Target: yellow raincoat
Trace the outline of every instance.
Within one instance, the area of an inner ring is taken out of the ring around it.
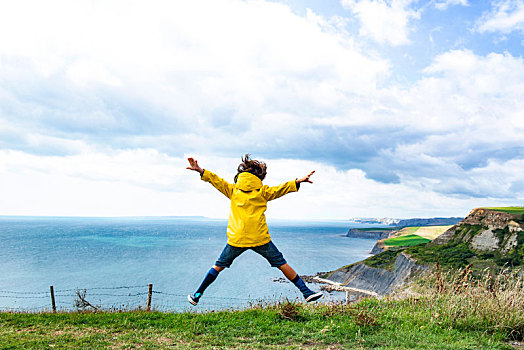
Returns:
[[[280,197],[288,193],[297,191],[298,189],[295,180],[289,181],[280,185],[271,187],[264,185],[258,177],[248,172],[243,172],[238,175],[236,184],[229,183],[215,174],[205,169],[202,175],[202,180],[210,183],[218,190],[231,200],[231,209],[229,217],[227,230],[228,244],[237,247],[253,247],[263,245],[271,241],[271,239],[264,214],[267,208],[267,202]]]

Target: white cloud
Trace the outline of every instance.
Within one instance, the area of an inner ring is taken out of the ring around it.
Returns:
[[[516,190],[520,182],[512,174],[524,173],[523,163],[524,155],[524,119],[521,114],[524,109],[524,60],[506,53],[500,54],[477,55],[468,50],[453,50],[438,56],[424,71],[425,75],[411,87],[392,87],[381,89],[372,97],[353,102],[342,114],[328,118],[315,118],[316,125],[329,126],[346,130],[358,130],[356,140],[352,134],[347,134],[347,140],[338,142],[341,148],[359,144],[359,140],[369,139],[356,149],[368,153],[356,166],[365,170],[370,177],[407,184],[419,185],[436,193],[444,193],[451,196],[506,199],[510,201],[524,196],[523,192]],[[493,170],[499,166],[509,170],[496,174]],[[348,157],[355,156],[348,150]]]
[[[437,56],[430,65],[423,70],[424,76],[410,87],[392,86],[378,90],[368,99],[353,99],[343,114],[325,118],[316,118],[315,122],[321,125],[352,126],[379,125],[389,127],[404,127],[423,133],[460,132],[465,128],[497,127],[502,132],[509,132],[514,129],[518,130],[524,126],[519,114],[524,108],[524,60],[519,57],[514,57],[508,53],[500,54],[492,53],[485,56],[477,55],[469,50],[453,50]]]
[[[345,20],[327,20],[311,11],[301,18],[284,5],[259,1],[197,0],[189,2],[155,1],[151,3],[106,2],[34,2],[35,12],[24,16],[33,3],[24,1],[0,5],[0,189],[4,195],[0,201],[0,214],[73,215],[200,215],[226,217],[223,199],[186,174],[183,155],[193,155],[230,180],[241,154],[249,152],[270,162],[269,183],[277,183],[316,168],[319,182],[308,188],[312,197],[292,196],[273,208],[275,217],[331,217],[368,216],[455,215],[474,206],[519,200],[519,181],[507,169],[522,172],[524,121],[524,64],[522,58],[507,53],[479,55],[467,50],[450,51],[435,57],[416,82],[402,86],[387,80],[393,68],[386,58],[363,51],[344,28]],[[379,40],[393,45],[408,42],[410,24],[419,14],[410,8],[412,2],[354,1],[345,4],[363,15],[384,18],[385,22],[377,24]],[[486,186],[494,178],[503,180],[505,186]],[[496,174],[497,166],[507,170]]]
[[[439,10],[445,10],[450,6],[459,5],[464,6],[468,6],[468,0],[437,0],[436,2],[435,0],[434,6]]]
[[[397,91],[394,96],[402,104],[397,113],[403,114],[394,120],[425,136],[416,141],[401,143],[383,156],[393,160],[390,168],[396,168],[403,179],[415,179],[437,192],[460,194],[481,197],[506,198],[522,198],[524,193],[513,190],[519,180],[512,175],[524,173],[524,153],[522,148],[524,131],[524,121],[521,114],[524,109],[524,60],[507,54],[491,54],[479,57],[467,49],[448,52],[437,57],[431,65],[425,69],[426,76],[407,91]],[[496,168],[506,169],[497,173]]]
[[[201,181],[196,173],[186,170],[186,159],[169,157],[152,150],[136,150],[111,154],[91,153],[78,156],[64,157],[39,157],[20,152],[0,151],[0,190],[3,194],[0,200],[0,214],[9,215],[131,216],[164,215],[199,215],[227,219],[229,204],[226,198],[208,184]],[[474,202],[468,199],[456,200],[407,184],[387,185],[366,178],[361,170],[338,171],[334,167],[316,162],[285,159],[275,159],[268,162],[269,172],[265,184],[274,185],[303,175],[314,169],[313,185],[303,184],[299,192],[270,203],[267,216],[271,219],[337,219],[355,216],[422,216],[429,211],[438,215],[451,215],[466,214]],[[198,158],[200,165],[231,181],[239,159],[208,156]],[[398,203],[409,203],[408,209]]]
[[[295,15],[287,6],[259,1],[220,1],[196,0],[188,2],[172,2],[168,1],[138,2],[116,1],[111,3],[86,1],[72,2],[51,1],[46,3],[23,1],[1,5],[0,16],[0,72],[4,78],[0,85],[7,93],[0,97],[4,110],[0,117],[15,119],[23,115],[26,131],[33,129],[65,133],[74,130],[88,130],[92,133],[127,135],[153,129],[159,133],[188,132],[211,135],[219,123],[235,134],[256,124],[259,116],[278,111],[288,112],[306,106],[303,110],[312,113],[327,106],[334,108],[350,94],[365,94],[375,89],[377,81],[389,73],[388,61],[368,56],[355,47],[351,38],[311,12],[304,18]]]
[[[117,77],[113,76],[107,69],[98,63],[94,62],[84,61],[80,60],[75,62],[67,68],[66,73],[67,77],[74,83],[84,88],[88,83],[100,83],[112,86],[121,86],[122,84],[121,80]]]
[[[420,13],[409,6],[415,1],[411,0],[342,0],[343,6],[351,10],[358,18],[361,24],[360,31],[360,35],[370,38],[382,44],[389,44],[395,46],[411,43],[408,37],[412,29],[410,21],[414,19],[420,19]]]
[[[479,32],[498,32],[506,34],[516,31],[524,32],[524,0],[501,0],[496,2],[495,0],[493,8],[490,12],[485,13],[477,22],[476,27]]]
[[[93,151],[67,157],[47,156],[37,156],[18,151],[0,151],[0,172],[2,197],[0,201],[0,214],[5,215],[94,216],[205,215],[215,217],[226,217],[228,208],[220,196],[212,196],[205,183],[198,180],[198,175],[186,170],[187,162],[184,158],[174,158],[150,149],[138,149],[138,150],[104,153]],[[223,162],[222,158],[217,158],[217,162]]]
[[[446,80],[453,83],[455,87],[468,96],[474,97],[489,95],[493,96],[516,97],[521,95],[521,88],[524,83],[524,61],[522,57],[514,57],[508,53],[499,54],[495,53],[491,53],[485,56],[475,55],[471,50],[453,50],[436,57],[431,65],[425,69],[425,72],[433,75],[442,74]]]

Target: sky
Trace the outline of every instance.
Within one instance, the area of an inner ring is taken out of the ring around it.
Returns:
[[[269,203],[267,217],[278,219],[343,220],[354,217],[411,217],[466,216],[474,207],[524,205],[524,0],[318,0],[242,1],[238,0],[146,1],[32,1],[0,2],[0,215],[85,216],[203,216],[227,219],[229,200],[200,179],[198,174],[185,169],[188,157],[195,157],[201,166],[232,182],[242,155],[247,153],[268,163],[267,185],[274,185],[303,176],[314,169],[313,184],[303,184],[298,192]]]

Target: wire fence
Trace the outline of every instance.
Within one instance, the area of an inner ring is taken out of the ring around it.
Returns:
[[[153,284],[142,285],[106,287],[55,289],[51,286],[49,291],[14,291],[0,290],[0,298],[5,306],[0,308],[4,311],[24,312],[47,311],[67,311],[96,309],[101,310],[148,310],[152,309],[163,310],[172,310],[175,305],[177,309],[182,305],[187,306],[187,294],[176,293],[152,289]],[[268,304],[277,302],[282,300],[282,298],[263,299],[231,297],[226,297],[207,295],[204,308],[230,308],[246,307],[251,305],[264,303]],[[30,306],[17,306],[19,302]],[[48,304],[44,304],[45,299],[49,300]]]

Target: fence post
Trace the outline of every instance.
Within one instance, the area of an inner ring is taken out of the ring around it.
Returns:
[[[56,307],[54,291],[54,288],[51,284],[50,289],[51,299],[53,312],[56,312]]]
[[[150,283],[148,286],[148,292],[147,307],[147,311],[150,311],[151,307],[152,291],[152,286],[154,286]]]

